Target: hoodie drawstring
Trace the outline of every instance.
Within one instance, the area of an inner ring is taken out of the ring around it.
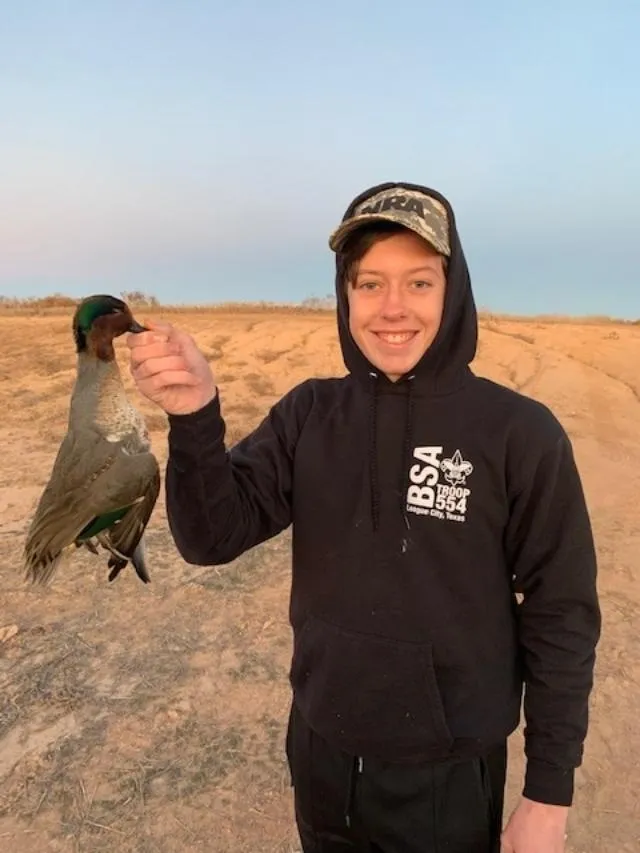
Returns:
[[[411,464],[411,460],[413,431],[413,401],[414,375],[408,376],[408,390],[405,415],[405,420],[404,435],[399,487],[401,511],[407,528],[410,529],[410,524],[406,509],[407,501],[407,480]]]
[[[370,399],[369,426],[369,436],[370,440],[369,447],[370,487],[371,492],[370,496],[373,531],[377,531],[379,524],[379,490],[377,456],[377,429],[378,375],[374,372],[369,373],[372,383],[372,390]]]
[[[372,384],[369,413],[369,457],[370,479],[370,499],[373,530],[377,531],[379,527],[380,504],[377,453],[378,375],[375,371],[369,373]],[[409,529],[410,523],[406,511],[406,500],[407,478],[411,460],[411,447],[413,432],[412,428],[413,410],[413,383],[414,375],[410,375],[407,379],[408,385],[401,464],[399,478],[399,493],[400,509],[406,525]]]
[[[351,827],[352,819],[351,821],[355,797],[357,782],[357,776],[363,773],[363,758],[356,756],[351,759],[348,777],[344,816],[347,827]]]

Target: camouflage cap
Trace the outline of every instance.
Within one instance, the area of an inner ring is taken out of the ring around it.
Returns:
[[[330,236],[329,245],[334,252],[338,252],[347,236],[359,227],[369,222],[384,221],[394,222],[411,230],[423,238],[437,251],[446,257],[450,257],[449,224],[446,210],[440,201],[420,191],[398,187],[384,190],[366,199],[356,207],[352,215],[343,221]]]

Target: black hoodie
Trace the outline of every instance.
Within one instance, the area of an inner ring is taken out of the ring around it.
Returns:
[[[349,374],[343,378],[306,380],[276,403],[256,430],[227,452],[219,397],[195,414],[170,417],[166,490],[169,525],[183,559],[197,565],[222,565],[292,525],[293,560],[290,617],[295,639],[290,679],[298,709],[317,732],[354,755],[398,761],[436,760],[476,754],[506,738],[519,724],[523,682],[527,765],[524,794],[534,800],[564,805],[572,803],[574,770],[581,763],[600,622],[596,585],[596,557],[584,495],[568,437],[554,415],[541,403],[473,374],[469,366],[476,353],[477,319],[467,266],[449,202],[435,190],[404,183],[440,199],[449,216],[451,248],[442,325],[432,345],[411,374],[393,384],[364,358],[351,336],[339,260],[336,277],[339,339]],[[381,184],[352,201],[345,218],[359,201],[392,184]]]

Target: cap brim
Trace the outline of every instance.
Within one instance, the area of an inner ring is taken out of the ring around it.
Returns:
[[[411,219],[400,216],[377,213],[367,213],[354,216],[344,222],[330,235],[329,246],[333,252],[339,252],[347,238],[355,231],[367,224],[378,222],[389,222],[403,227],[424,239],[433,249],[441,254],[447,254],[428,233],[415,227]]]

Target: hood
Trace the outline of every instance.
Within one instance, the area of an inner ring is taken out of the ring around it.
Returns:
[[[379,527],[380,492],[377,457],[378,449],[377,418],[378,398],[382,389],[406,395],[405,419],[399,487],[400,509],[406,526],[410,529],[411,523],[406,508],[407,475],[411,461],[413,437],[413,405],[415,393],[447,393],[459,387],[469,375],[469,366],[475,357],[478,337],[477,313],[467,265],[458,234],[454,212],[448,200],[436,190],[409,182],[386,182],[372,187],[359,195],[351,202],[342,219],[342,224],[356,215],[358,222],[377,217],[382,209],[386,218],[408,224],[415,232],[420,233],[441,251],[448,249],[448,260],[444,306],[440,327],[432,343],[412,371],[396,383],[391,382],[364,355],[355,342],[349,329],[349,311],[347,295],[343,286],[343,265],[340,253],[336,253],[336,276],[335,281],[339,338],[345,364],[350,373],[369,390],[369,445],[368,452],[372,527],[375,532]],[[448,229],[443,225],[442,214],[410,193],[425,193],[439,203],[447,213]],[[362,204],[377,194],[389,190],[394,190],[382,204],[371,207]],[[336,236],[343,227],[339,227],[330,239],[330,247],[336,247]]]
[[[478,331],[477,311],[472,291],[469,272],[459,237],[453,210],[448,200],[439,192],[428,187],[406,182],[386,182],[367,189],[351,202],[342,219],[343,223],[355,214],[360,205],[381,191],[396,189],[401,197],[402,189],[424,193],[439,201],[446,211],[449,222],[449,243],[450,251],[446,281],[445,299],[441,324],[435,339],[411,373],[416,388],[443,390],[466,373],[476,354]],[[335,284],[337,304],[337,317],[339,337],[344,362],[350,373],[369,384],[372,373],[377,375],[377,370],[361,352],[349,331],[349,310],[347,296],[342,285],[343,273],[340,254],[336,254]],[[384,376],[380,376],[380,382],[391,384]]]

